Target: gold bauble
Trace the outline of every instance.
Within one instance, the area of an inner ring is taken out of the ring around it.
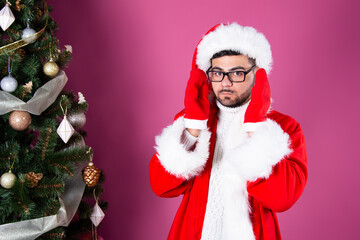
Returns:
[[[10,125],[13,129],[18,131],[22,131],[28,128],[31,123],[31,118],[30,114],[26,111],[14,111],[10,114],[9,119],[9,123]]]
[[[93,162],[89,162],[88,166],[83,169],[83,179],[85,183],[88,187],[94,187],[98,182],[100,177],[101,171],[100,169],[93,165]]]
[[[59,70],[59,67],[51,58],[50,61],[45,63],[43,67],[43,71],[47,76],[52,77],[56,76],[58,74]]]

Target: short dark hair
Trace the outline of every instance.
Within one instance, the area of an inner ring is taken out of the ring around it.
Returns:
[[[216,58],[222,57],[225,56],[229,56],[244,55],[238,51],[230,50],[224,50],[219,52],[218,52],[213,55],[210,60],[210,61]],[[255,59],[248,57],[249,60],[252,65],[256,65],[256,63]]]

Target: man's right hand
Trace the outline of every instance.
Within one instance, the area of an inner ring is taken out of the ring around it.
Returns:
[[[210,104],[208,98],[208,92],[207,77],[204,71],[197,69],[192,69],[187,85],[185,93],[185,98],[184,102],[185,106],[185,126],[192,134],[191,129],[198,130],[198,132],[207,128],[207,121],[209,116],[210,108]]]

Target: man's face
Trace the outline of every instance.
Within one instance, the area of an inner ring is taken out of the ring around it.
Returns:
[[[223,105],[229,107],[237,107],[242,105],[250,100],[251,95],[251,91],[254,84],[255,73],[259,67],[257,67],[247,74],[244,82],[233,83],[229,80],[228,76],[225,76],[222,82],[211,82],[212,88],[219,102]],[[212,69],[224,72],[234,71],[238,70],[243,71],[247,71],[253,66],[246,55],[236,55],[234,56],[225,56],[213,59],[212,60]]]

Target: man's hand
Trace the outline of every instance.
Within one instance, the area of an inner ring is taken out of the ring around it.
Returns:
[[[270,107],[270,88],[265,69],[259,69],[255,75],[255,84],[252,89],[251,100],[247,109],[245,113],[244,122],[249,126],[254,123],[262,122],[266,120],[266,114]],[[248,128],[253,130],[253,127]],[[248,134],[251,136],[251,133]]]
[[[208,92],[207,77],[205,73],[201,70],[196,68],[197,69],[192,69],[187,85],[185,93],[185,98],[184,102],[185,106],[185,126],[192,135],[197,137],[200,133],[200,130],[206,129],[206,124],[209,116],[210,108],[210,104],[208,98]]]

